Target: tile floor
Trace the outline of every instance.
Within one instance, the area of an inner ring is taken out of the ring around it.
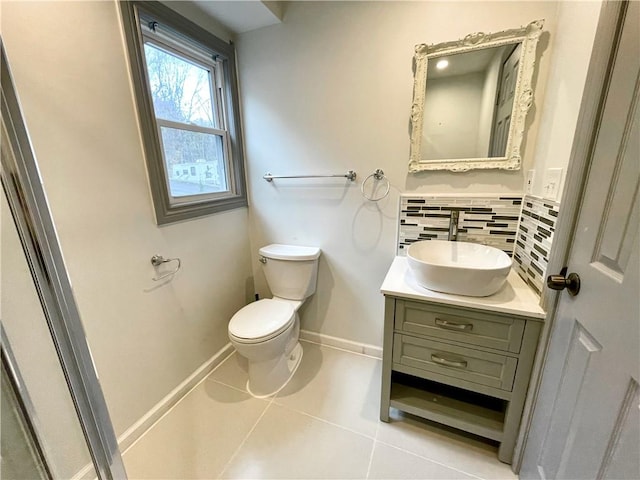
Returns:
[[[381,360],[303,341],[304,356],[298,371],[290,383],[277,396],[266,399],[254,399],[245,392],[246,364],[234,353],[187,395],[140,439],[126,451],[123,457],[130,479],[266,479],[516,479],[510,467],[497,461],[497,447],[479,439],[394,411],[389,424],[378,421]]]

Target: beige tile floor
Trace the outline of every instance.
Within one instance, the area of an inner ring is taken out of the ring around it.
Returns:
[[[277,396],[257,400],[245,392],[246,364],[237,354],[233,354],[186,396],[123,455],[130,479],[381,479],[516,479],[508,466],[497,461],[497,447],[480,439],[393,411],[391,423],[378,421],[381,361],[377,359],[303,341],[304,355],[298,371],[290,383]]]

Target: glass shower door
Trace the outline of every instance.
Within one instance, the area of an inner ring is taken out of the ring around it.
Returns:
[[[2,479],[30,479],[47,478],[64,479],[126,479],[126,474],[75,301],[42,184],[9,69],[5,50],[1,47],[0,68],[0,103],[1,111],[0,134],[0,177],[2,182],[0,201],[0,319],[2,326],[2,414],[1,435]]]
[[[1,427],[0,438],[0,471],[6,479],[32,479],[36,480],[51,478],[51,474],[45,461],[39,445],[33,434],[33,429],[28,417],[25,413],[17,393],[17,387],[13,382],[8,370],[3,363],[1,370],[0,410],[1,416],[0,423]]]
[[[23,456],[31,451],[46,466],[52,477],[58,479],[84,478],[84,471],[92,478],[97,477],[92,461],[48,326],[43,307],[33,280],[17,229],[8,206],[5,189],[0,200],[2,228],[0,238],[0,315],[4,335],[2,349],[3,371],[2,394],[2,420],[0,436],[2,440],[2,478],[48,478],[44,477],[31,477],[32,467],[30,460],[22,464],[13,457],[17,454]],[[13,411],[13,422],[5,423],[5,411]],[[8,451],[15,441],[23,445],[20,451]],[[2,154],[6,155],[7,142],[2,138]]]

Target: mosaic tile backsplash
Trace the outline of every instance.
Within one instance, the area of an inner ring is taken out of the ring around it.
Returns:
[[[527,195],[524,199],[519,230],[517,235],[513,261],[517,272],[540,296],[543,291],[551,246],[559,210],[559,203]]]
[[[514,251],[516,232],[522,204],[522,196],[514,195],[503,196],[493,195],[474,196],[428,195],[401,195],[400,200],[399,229],[398,236],[398,255],[405,255],[407,247],[413,242],[432,239],[447,240],[451,213],[452,210],[459,210],[458,233],[458,240],[493,246],[502,250],[511,255]]]

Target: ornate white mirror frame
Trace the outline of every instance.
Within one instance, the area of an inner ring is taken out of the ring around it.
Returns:
[[[536,46],[542,31],[544,20],[535,20],[525,27],[487,34],[480,32],[471,34],[460,40],[429,45],[423,44],[416,45],[414,58],[415,66],[413,100],[411,111],[411,135],[409,173],[414,173],[427,170],[448,170],[456,172],[463,172],[472,169],[494,169],[517,170],[521,167],[521,148],[525,127],[526,115],[533,102],[532,80],[536,61]],[[422,144],[428,61],[439,57],[516,43],[522,43],[522,48],[514,94],[511,120],[505,154],[503,157],[468,158],[456,159],[423,159],[421,153]]]

